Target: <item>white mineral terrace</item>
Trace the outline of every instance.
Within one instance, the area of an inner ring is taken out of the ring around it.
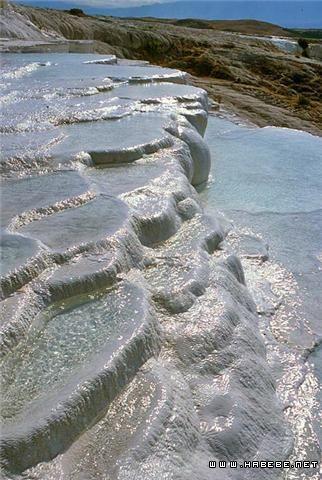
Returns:
[[[3,54],[1,128],[3,135],[1,168],[3,173],[1,230],[3,258],[1,285],[2,466],[8,478],[83,480],[243,479],[241,469],[209,470],[209,460],[287,459],[293,447],[293,437],[283,415],[267,360],[263,339],[259,332],[256,308],[245,285],[242,267],[236,255],[224,255],[219,248],[225,234],[217,219],[204,214],[195,187],[207,182],[211,164],[210,152],[203,138],[207,123],[207,97],[205,91],[186,85],[185,73],[99,55],[64,54]],[[247,480],[278,478],[275,470],[249,470]]]

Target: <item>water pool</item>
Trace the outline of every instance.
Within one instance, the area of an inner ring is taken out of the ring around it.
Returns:
[[[256,128],[238,125],[217,117],[210,117],[206,137],[207,142],[212,152],[212,181],[201,194],[207,209],[220,211],[233,223],[236,229],[248,230],[261,237],[269,246],[270,260],[279,264],[295,278],[298,286],[297,293],[300,305],[300,322],[305,321],[314,334],[317,345],[309,360],[313,361],[317,377],[321,380],[322,351],[321,347],[322,325],[322,306],[321,302],[322,288],[322,138],[300,131],[274,127]],[[300,347],[305,347],[302,335],[294,330],[292,334],[293,343]]]

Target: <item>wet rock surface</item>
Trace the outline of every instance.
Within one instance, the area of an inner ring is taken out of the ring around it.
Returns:
[[[60,479],[131,479],[244,478],[241,469],[209,470],[209,460],[287,459],[293,449],[293,439],[276,392],[275,382],[267,360],[255,304],[247,290],[241,264],[234,254],[227,255],[220,249],[226,233],[218,220],[205,214],[194,186],[207,182],[210,166],[210,152],[203,138],[207,117],[207,98],[204,91],[185,85],[185,75],[179,71],[123,62],[111,57],[76,55],[5,55],[4,100],[3,199],[7,206],[3,220],[3,241],[7,251],[1,285],[2,452],[0,460],[8,478]],[[265,249],[254,240],[247,239],[251,257],[266,257]],[[253,471],[248,478],[281,478],[282,471]],[[65,80],[61,71],[69,72]]]
[[[321,136],[321,67],[321,41],[310,39],[306,57],[302,56],[302,51],[296,43],[304,33],[291,31],[268,23],[248,20],[232,21],[208,21],[188,20],[121,18],[85,15],[78,17],[66,11],[43,9],[15,5],[4,9],[0,20],[5,39],[0,41],[1,51],[22,52],[95,52],[115,55],[119,57],[136,59],[186,71],[193,75],[193,83],[207,90],[217,109],[218,105],[259,126],[271,125],[304,130]]]

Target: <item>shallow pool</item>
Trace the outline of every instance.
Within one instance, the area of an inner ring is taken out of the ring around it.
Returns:
[[[232,220],[237,229],[248,229],[261,237],[269,246],[270,260],[281,265],[294,276],[299,287],[298,291],[300,297],[302,321],[306,321],[315,334],[318,342],[322,334],[322,306],[321,302],[322,290],[322,138],[304,132],[275,127],[255,128],[237,125],[221,118],[210,117],[206,137],[212,152],[212,178],[209,185],[201,195],[208,209],[221,211],[228,219]],[[310,357],[314,363],[317,375],[321,381],[322,352],[321,343]],[[299,335],[296,340],[301,344],[301,339]]]

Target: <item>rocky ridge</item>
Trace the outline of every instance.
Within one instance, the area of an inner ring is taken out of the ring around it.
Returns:
[[[56,41],[66,39],[74,41],[85,40],[94,42],[92,47],[96,52],[114,54],[122,58],[146,60],[164,66],[183,69],[192,75],[194,83],[206,89],[211,97],[234,112],[261,126],[269,124],[306,130],[316,134],[321,134],[321,120],[322,116],[321,89],[322,66],[320,61],[284,52],[267,39],[256,36],[231,33],[210,28],[193,28],[176,21],[163,22],[154,20],[122,19],[103,17],[75,16],[67,12],[17,6],[9,7],[15,16],[27,25],[29,31],[23,34],[14,26],[15,22],[10,21],[11,28],[2,17],[2,27],[7,37],[15,39],[43,35],[48,41],[48,37],[56,37]],[[263,30],[267,34],[267,26],[263,25]],[[253,35],[254,30],[247,27]],[[9,48],[6,41],[5,48]]]

